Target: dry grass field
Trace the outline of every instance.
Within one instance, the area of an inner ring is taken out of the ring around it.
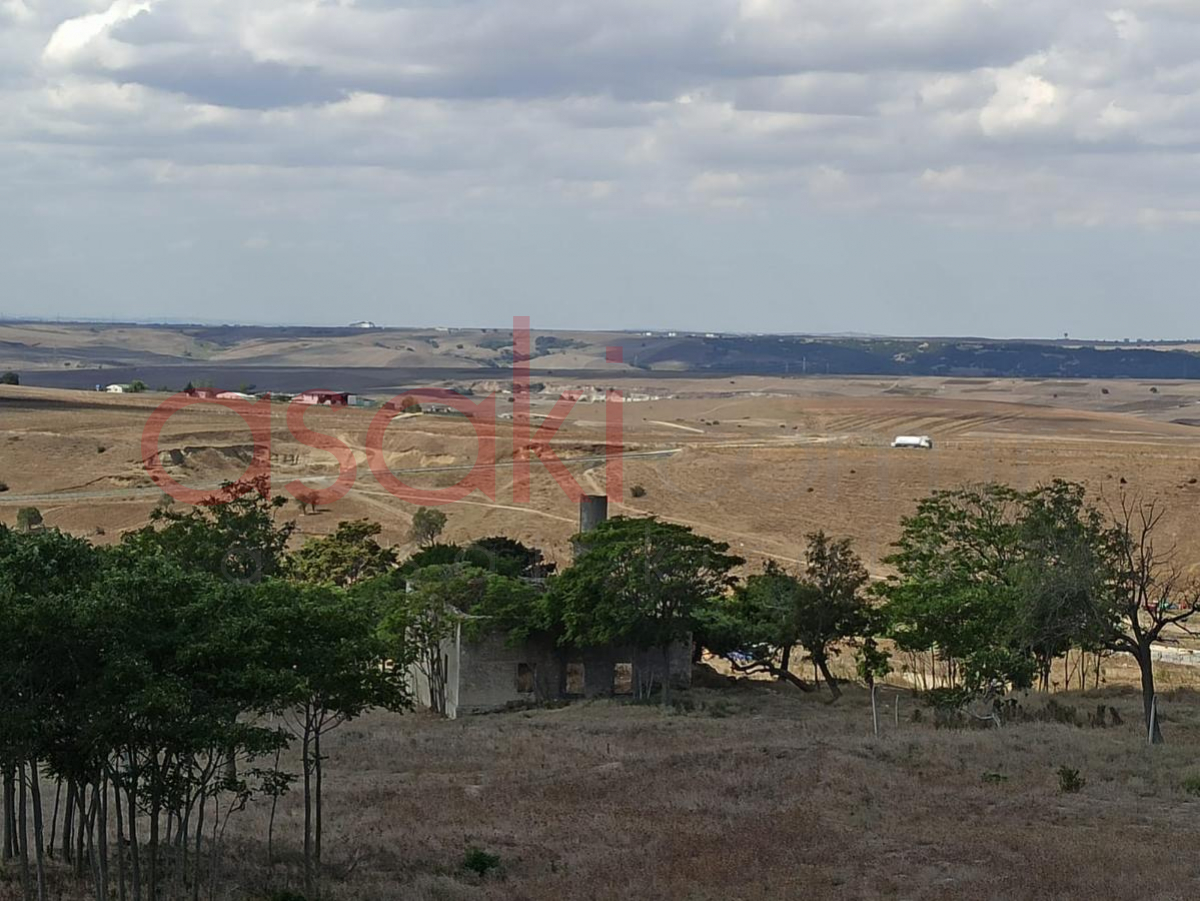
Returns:
[[[884,380],[867,378],[771,379],[752,377],[656,380],[643,374],[607,380],[624,392],[658,399],[623,405],[624,500],[613,512],[660,515],[727,541],[750,560],[794,560],[806,532],[820,528],[852,537],[877,574],[903,514],[932,489],[994,479],[1025,487],[1057,477],[1084,482],[1099,502],[1115,500],[1123,490],[1159,500],[1169,511],[1165,526],[1189,564],[1200,560],[1200,535],[1189,527],[1191,509],[1200,499],[1200,431],[1171,420],[1189,420],[1200,401],[1200,383],[1078,382],[945,379]],[[165,395],[126,395],[0,387],[0,478],[10,489],[0,495],[0,521],[13,522],[19,505],[39,505],[49,523],[108,542],[146,521],[160,495],[143,466],[141,437],[150,413]],[[526,447],[514,448],[510,421],[497,422],[496,498],[474,495],[447,508],[451,541],[499,532],[540,545],[560,560],[567,556],[576,509]],[[366,441],[374,409],[310,409],[305,423],[353,448],[359,465],[355,487],[349,496],[309,517],[292,508],[301,536],[330,532],[340,520],[366,516],[383,522],[387,539],[402,545],[414,507],[387,494],[370,473]],[[219,407],[190,408],[170,418],[159,448],[181,454],[167,472],[185,486],[209,487],[243,472],[252,450],[249,432],[236,414]],[[386,433],[383,460],[408,483],[423,487],[448,486],[463,477],[477,455],[474,428],[463,418],[427,415],[395,420]],[[604,405],[580,403],[548,442],[586,492],[604,490]],[[295,478],[328,485],[337,470],[333,456],[297,442],[287,431],[283,405],[272,406],[272,466],[277,491]],[[513,504],[513,458],[532,457],[531,503]],[[936,443],[933,452],[892,450],[892,436],[929,433]],[[553,396],[535,398],[534,416],[549,413]],[[496,406],[503,415],[511,397],[500,394]],[[646,488],[642,498],[628,496],[634,484]],[[475,381],[480,391],[504,383]]]
[[[867,693],[852,690],[836,705],[767,683],[739,682],[724,688],[694,688],[676,710],[604,701],[448,722],[425,716],[372,715],[333,733],[327,773],[329,895],[347,901],[407,899],[608,899],[925,898],[958,899],[1072,898],[1185,899],[1200,891],[1193,829],[1200,803],[1183,785],[1200,771],[1193,749],[1200,738],[1200,701],[1188,690],[1168,691],[1163,702],[1169,744],[1149,750],[1138,726],[1138,700],[1132,688],[1055,695],[1085,715],[1100,703],[1118,708],[1125,725],[1099,729],[1036,721],[988,729],[937,730],[927,718],[913,723],[914,702],[907,693],[885,692],[881,736],[873,738]],[[299,855],[285,856],[273,870],[264,866],[267,809],[260,804],[234,821],[232,870],[243,897],[301,880]],[[461,869],[463,854],[473,846],[500,856],[501,870],[481,879]],[[281,807],[276,840],[293,846],[302,820],[297,796],[288,796]],[[1086,783],[1078,793],[1061,793],[1057,769],[1076,768]],[[1023,701],[1029,711],[1043,710],[1047,699],[1033,695]]]

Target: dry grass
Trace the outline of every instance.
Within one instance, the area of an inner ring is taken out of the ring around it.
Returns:
[[[1183,785],[1200,774],[1193,750],[1200,735],[1200,699],[1191,687],[1164,691],[1161,706],[1168,745],[1148,748],[1139,721],[1139,697],[1132,687],[1053,695],[1055,702],[1078,707],[1081,720],[1100,703],[1118,708],[1125,725],[1102,729],[1038,722],[938,731],[909,693],[883,690],[882,735],[873,738],[867,692],[850,687],[839,703],[765,682],[733,682],[711,674],[673,710],[608,701],[447,721],[430,716],[373,714],[333,732],[326,748],[326,898],[336,901],[479,899],[629,899],[893,898],[986,899],[1089,897],[1179,899],[1196,897],[1193,827],[1200,803]],[[261,899],[278,889],[301,887],[301,796],[295,791],[282,800],[275,835],[278,864],[266,866],[267,801],[232,818],[218,899]],[[501,869],[483,879],[462,869],[463,855],[472,846],[500,856]],[[1079,793],[1061,794],[1057,772],[1062,765],[1078,770],[1087,783]],[[63,901],[85,898],[76,885],[55,881]],[[1048,698],[1032,694],[1021,701],[1030,713],[1043,708]],[[0,882],[0,898],[14,897],[14,874]]]
[[[1136,407],[1137,398],[1150,396],[1139,383],[1112,382],[1103,396],[1097,383],[1072,383],[1072,398],[1054,396],[1066,390],[1051,382],[915,379],[899,385],[921,390],[919,398],[888,394],[898,382],[866,379],[793,380],[753,378],[690,380],[659,384],[649,381],[620,381],[623,389],[673,397],[624,406],[624,442],[631,451],[677,449],[672,456],[624,461],[624,500],[612,512],[661,515],[726,541],[756,566],[770,556],[786,563],[801,555],[804,533],[820,528],[851,537],[876,574],[899,531],[899,519],[932,489],[994,478],[1023,488],[1058,477],[1081,481],[1096,498],[1113,499],[1126,489],[1160,501],[1167,510],[1163,538],[1178,543],[1185,568],[1200,561],[1200,537],[1187,515],[1200,496],[1200,455],[1193,428],[1161,422],[1154,412]],[[35,497],[49,524],[90,536],[103,527],[107,542],[146,522],[157,497],[142,463],[141,432],[161,395],[118,396],[6,387],[0,390],[0,476],[11,488],[0,496],[0,522],[14,522],[17,509]],[[495,500],[477,493],[449,508],[448,540],[463,541],[498,532],[547,549],[550,558],[566,564],[577,509],[540,464],[533,464],[530,502],[514,499],[512,468],[497,467]],[[315,516],[298,516],[299,537],[331,532],[340,520],[365,516],[382,522],[385,540],[403,545],[414,507],[390,496],[369,473],[364,447],[372,410],[309,410],[309,427],[338,437],[357,450],[359,477],[350,495]],[[241,420],[227,409],[192,408],[171,418],[160,446],[188,450],[187,462],[170,473],[188,486],[210,485],[241,473],[250,436]],[[385,461],[398,469],[474,461],[475,433],[465,420],[433,416],[394,422],[386,434]],[[276,487],[297,478],[328,483],[336,471],[333,456],[301,444],[288,434],[282,404],[272,408]],[[578,406],[552,443],[566,461],[604,445],[604,412],[599,404]],[[934,435],[933,453],[896,452],[887,446],[895,434],[912,432]],[[592,463],[566,464],[586,491],[604,490],[605,467]],[[514,452],[510,423],[497,424],[497,457],[510,463]],[[462,471],[403,476],[423,488],[461,479]],[[1191,391],[1173,415],[1200,400],[1200,381],[1171,391]],[[628,497],[633,484],[645,486],[644,498]]]
[[[344,727],[331,742],[327,784],[329,896],[336,899],[619,898],[749,899],[794,897],[1001,898],[1183,898],[1196,896],[1191,826],[1200,805],[1181,788],[1185,778],[1200,771],[1191,750],[1200,734],[1200,698],[1184,690],[1163,699],[1167,746],[1148,749],[1138,723],[1138,696],[1128,689],[1055,696],[1085,713],[1101,701],[1119,708],[1126,725],[1101,730],[1035,722],[996,729],[935,730],[928,720],[912,722],[913,699],[900,694],[900,724],[893,723],[890,693],[881,738],[872,738],[867,694],[853,689],[835,706],[770,685],[741,683],[730,688],[692,690],[689,711],[666,713],[657,708],[608,702],[447,722],[424,716],[372,716]],[[271,873],[261,866],[266,812],[260,807],[236,820],[239,883],[229,898],[301,881],[295,855]],[[474,845],[501,856],[503,872],[481,879],[461,871],[462,854]],[[295,848],[301,824],[298,795],[284,804],[276,840]],[[1078,769],[1088,783],[1079,794],[1059,794],[1056,769],[1063,765]]]

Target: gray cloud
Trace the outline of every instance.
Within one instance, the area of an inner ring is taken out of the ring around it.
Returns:
[[[169,222],[171,230],[228,228],[272,248],[309,246],[316,237],[270,239],[307,223],[333,222],[343,235],[442,221],[539,223],[583,216],[607,223],[716,217],[762,231],[796,216],[968,229],[1024,229],[1053,243],[1078,229],[1189,230],[1200,222],[1200,13],[1189,0],[1134,0],[1112,7],[1064,0],[842,0],[496,0],[290,3],[283,0],[0,0],[0,165],[9,176],[0,186],[9,213],[52,223],[120,210],[130,223]],[[175,234],[172,246],[204,248],[204,240]]]

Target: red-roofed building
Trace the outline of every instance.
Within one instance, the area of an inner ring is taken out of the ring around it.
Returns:
[[[350,393],[327,390],[309,390],[296,396],[295,401],[299,403],[313,405],[346,406],[350,403]]]

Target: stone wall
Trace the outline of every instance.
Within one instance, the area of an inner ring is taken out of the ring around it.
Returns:
[[[603,697],[618,694],[632,694],[662,680],[663,660],[660,651],[617,647],[564,651],[545,642],[529,641],[512,647],[501,633],[490,633],[473,642],[461,634],[446,644],[451,682],[448,691],[448,712],[449,717],[496,710],[522,703],[537,703],[556,699]],[[672,648],[670,659],[672,687],[690,687],[691,667],[691,641],[679,643]]]

